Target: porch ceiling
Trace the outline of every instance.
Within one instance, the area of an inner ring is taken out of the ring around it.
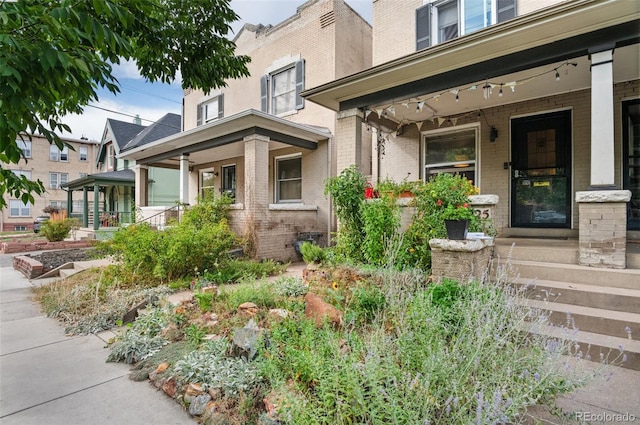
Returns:
[[[590,64],[588,54],[590,49],[616,47],[614,57],[614,78],[616,82],[639,78],[640,5],[634,1],[598,0],[579,0],[564,3],[455,39],[303,92],[308,100],[336,110],[367,108],[373,111],[394,107],[386,116],[392,120],[389,124],[420,120],[469,112],[502,104],[516,102],[553,94],[584,89],[591,86]],[[494,88],[487,100],[482,88],[487,82]],[[417,107],[421,100],[427,101],[421,111]],[[560,80],[556,81],[555,69],[559,70]],[[498,96],[501,83],[504,96]],[[513,92],[510,85],[516,81]]]
[[[118,156],[123,159],[134,160],[139,164],[174,168],[178,168],[180,155],[189,154],[189,165],[198,165],[217,160],[240,156],[244,155],[244,146],[241,142],[244,137],[255,135],[266,136],[270,138],[269,149],[276,149],[288,146],[296,146],[308,149],[316,149],[318,142],[328,139],[331,135],[328,129],[300,124],[251,109],[212,122],[156,141],[134,149],[123,152]]]

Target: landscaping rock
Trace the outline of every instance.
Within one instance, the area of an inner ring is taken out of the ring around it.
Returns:
[[[249,302],[245,302],[240,305],[237,310],[238,314],[250,316],[251,317],[255,316],[258,312],[258,307],[256,304]]]
[[[139,314],[138,311],[145,308],[149,302],[146,300],[135,306],[130,310],[126,313],[124,315],[122,319],[122,323],[125,324],[131,323],[135,321]]]
[[[260,335],[261,335],[262,331],[257,325],[253,319],[251,319],[244,328],[236,328],[234,332],[232,350],[233,355],[237,357],[244,357],[248,360],[253,360],[257,354],[257,347]]]
[[[174,398],[175,398],[177,391],[177,387],[178,387],[176,379],[172,377],[172,378],[165,381],[162,385],[162,389],[169,397]]]
[[[200,384],[194,383],[190,383],[187,387],[185,391],[185,397],[186,395],[193,396],[198,396],[204,394],[205,392]]]
[[[159,364],[155,371],[159,374],[160,373],[164,372],[169,366],[169,364],[168,362],[164,362],[160,364]]]
[[[201,417],[203,423],[208,423],[209,420],[211,416],[217,413],[218,408],[216,403],[212,401],[211,401],[206,405],[205,410],[204,414],[203,412],[202,419]]]
[[[289,316],[289,312],[285,309],[270,309],[269,312],[270,315],[273,315],[278,316],[283,319],[288,317]]]
[[[183,332],[174,324],[170,324],[160,332],[163,338],[169,341],[175,342],[180,340],[183,336]]]
[[[211,396],[212,400],[221,400],[223,395],[222,390],[219,388],[209,388],[208,390],[208,394]]]
[[[211,396],[208,394],[203,394],[193,398],[189,406],[189,413],[193,416],[198,416],[202,415],[205,411],[207,405],[211,400]]]
[[[215,412],[210,415],[203,421],[204,425],[229,425],[230,423],[226,415],[219,413]]]
[[[343,313],[332,305],[326,302],[316,294],[310,292],[305,295],[305,316],[314,319],[318,328],[322,326],[325,320],[327,320],[335,326],[342,324],[342,317]]]

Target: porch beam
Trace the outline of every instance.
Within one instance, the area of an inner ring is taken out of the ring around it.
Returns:
[[[99,230],[100,221],[99,210],[99,200],[100,186],[96,184],[93,191],[94,193],[93,207],[94,209],[94,216],[93,229],[97,231],[98,230]]]
[[[83,227],[87,228],[89,223],[88,218],[88,204],[89,206],[88,199],[88,187],[84,187],[82,188],[83,194]]]
[[[391,99],[402,99],[422,96],[428,93],[438,92],[455,87],[469,84],[537,67],[565,61],[575,58],[588,55],[590,46],[606,44],[612,44],[619,47],[640,43],[640,36],[638,32],[639,19],[629,22],[573,37],[525,50],[502,56],[403,84],[365,95],[339,102],[339,111],[355,108],[362,108],[387,102]]]
[[[188,146],[174,149],[164,153],[148,157],[137,161],[140,164],[149,165],[164,160],[177,157],[182,154],[187,154],[197,152],[222,146],[229,144],[243,141],[247,137],[255,135],[268,137],[273,141],[281,142],[287,144],[311,150],[317,149],[317,143],[313,141],[293,136],[256,126],[235,132],[226,134],[198,143]]]

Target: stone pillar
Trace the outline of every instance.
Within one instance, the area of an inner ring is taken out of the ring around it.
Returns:
[[[137,165],[134,167],[135,177],[135,190],[134,197],[136,205],[140,207],[148,206],[148,167],[144,165]]]
[[[362,169],[362,130],[363,112],[356,108],[340,111],[337,116],[336,135],[336,142],[335,146],[337,161],[337,174],[339,175],[341,171],[350,166],[355,164]]]
[[[613,103],[613,49],[597,51],[590,51],[591,67],[591,172],[590,189],[596,189],[600,188],[608,190],[615,189],[614,128]]]
[[[469,196],[470,203],[475,215],[476,215],[482,219],[489,219],[493,221],[495,217],[497,205],[499,201],[499,195],[487,194],[485,195],[475,195]]]
[[[267,220],[269,200],[269,137],[254,134],[244,138],[244,158],[245,162],[244,167],[244,202],[245,212],[244,216],[245,224],[245,231],[253,243],[252,254],[261,259],[259,234],[261,227],[261,221]]]
[[[576,192],[576,200],[579,210],[579,264],[588,266],[610,268],[626,268],[626,237],[627,215],[627,203],[631,198],[631,192],[627,190],[610,190],[608,191],[590,191]]]
[[[180,155],[179,159],[180,165],[180,183],[179,198],[181,203],[185,204],[189,204],[189,154]]]
[[[447,278],[455,280],[461,283],[466,283],[476,280],[481,280],[489,274],[490,261],[493,255],[494,238],[487,239],[461,240],[437,239],[431,239],[429,242],[432,254],[432,275],[435,282],[440,282],[443,278]]]

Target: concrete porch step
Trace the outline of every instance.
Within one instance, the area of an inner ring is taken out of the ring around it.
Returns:
[[[496,239],[494,255],[502,260],[509,258],[514,260],[569,264],[577,264],[578,260],[578,247],[577,242],[559,241],[548,241],[527,239],[522,241],[511,239]]]
[[[570,304],[565,304],[539,300],[530,299],[526,302],[530,306],[549,312],[549,318],[552,324],[559,327],[563,326],[568,328],[600,334],[618,337],[625,339],[640,337],[640,314],[621,311],[616,311]]]
[[[515,283],[527,287],[527,297],[533,300],[560,303],[566,305],[588,307],[596,309],[611,310],[636,314],[640,314],[640,289],[631,289],[554,281],[522,278],[518,278]]]
[[[565,327],[561,327],[549,325],[543,326],[530,326],[526,330],[531,333],[540,334],[560,339],[572,341],[576,344],[574,354],[581,353],[581,357],[596,362],[601,362],[602,359],[608,363],[625,368],[636,370],[640,370],[640,341],[606,335],[580,330],[572,330]]]
[[[518,277],[531,279],[584,284],[597,286],[602,285],[612,288],[640,289],[640,269],[609,269],[575,265],[576,264],[563,264],[547,262],[515,260],[511,259],[507,265],[517,272]]]

